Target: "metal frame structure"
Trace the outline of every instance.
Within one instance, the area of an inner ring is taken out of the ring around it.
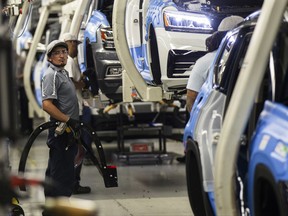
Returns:
[[[82,21],[84,15],[88,5],[89,5],[90,1],[85,0],[77,1],[76,0],[68,2],[66,0],[64,6],[62,1],[49,1],[46,5],[42,5],[40,9],[40,15],[39,22],[36,29],[27,57],[24,68],[24,85],[25,89],[29,102],[29,116],[32,117],[34,116],[34,111],[38,117],[46,117],[46,114],[38,104],[33,93],[30,79],[32,71],[31,70],[32,66],[36,53],[38,44],[40,40],[42,35],[50,13],[61,13],[66,19],[62,19],[62,24],[61,34],[69,31],[74,34],[78,35]],[[25,9],[24,14],[17,21],[15,33],[17,34],[21,25],[23,25],[24,19],[27,14],[27,9]],[[68,13],[65,17],[64,11]],[[65,11],[61,9],[66,8]],[[25,7],[28,7],[24,3]]]
[[[122,80],[123,90],[123,102],[133,102],[133,98],[131,95],[132,92],[137,92],[142,101],[160,101],[164,98],[165,99],[172,99],[172,93],[168,94],[169,93],[164,93],[161,87],[148,86],[137,70],[132,60],[131,56],[129,52],[127,41],[125,33],[125,12],[126,8],[127,0],[115,0],[114,5],[113,16],[112,21],[114,41],[116,49],[117,54],[122,65],[124,69],[122,73],[122,77],[123,81]]]

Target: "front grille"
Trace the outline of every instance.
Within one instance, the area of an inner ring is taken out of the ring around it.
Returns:
[[[188,76],[183,74],[188,70],[194,65],[197,60],[198,59],[207,53],[206,51],[196,51],[178,50],[170,50],[168,55],[167,76],[169,78],[188,78]]]

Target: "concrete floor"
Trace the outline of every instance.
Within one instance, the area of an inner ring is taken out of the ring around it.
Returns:
[[[114,188],[105,188],[103,180],[97,169],[93,166],[82,166],[81,185],[86,186],[90,186],[92,190],[91,194],[79,195],[73,195],[71,199],[91,200],[97,209],[99,216],[175,216],[189,216],[193,215],[188,199],[186,186],[185,165],[177,162],[175,158],[183,154],[183,147],[181,142],[171,140],[167,140],[167,150],[172,159],[165,161],[161,164],[148,164],[128,165],[115,159],[115,154],[117,150],[116,140],[111,142],[102,142],[108,164],[112,163],[117,166],[118,180],[119,186]],[[48,149],[45,143],[46,139],[45,134],[41,134],[36,140],[30,152],[26,167],[26,175],[30,177],[35,177],[39,179],[43,179],[47,163]],[[25,212],[25,216],[41,216],[41,211],[40,206],[44,205],[45,201],[42,187],[29,187],[27,192],[18,192],[22,195],[28,198],[20,198],[20,204]],[[12,173],[17,174],[19,161],[23,147],[29,137],[25,137],[20,140],[10,150],[10,164],[12,167]],[[129,146],[129,142],[139,142],[139,140],[125,140],[125,146]],[[154,142],[157,147],[157,139],[153,139],[148,142]]]

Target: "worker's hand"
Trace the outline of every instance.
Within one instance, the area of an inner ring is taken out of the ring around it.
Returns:
[[[66,123],[67,125],[71,127],[74,132],[75,133],[79,131],[80,131],[80,122],[77,120],[70,118],[69,119]]]

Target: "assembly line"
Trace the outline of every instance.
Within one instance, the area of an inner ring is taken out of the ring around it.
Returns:
[[[1,137],[0,178],[0,215],[27,216],[77,216],[134,215],[232,216],[237,215],[253,216],[288,215],[288,192],[287,115],[288,81],[287,41],[288,33],[287,0],[253,0],[88,0],[4,0],[0,5],[2,13],[0,23],[0,133]]]

